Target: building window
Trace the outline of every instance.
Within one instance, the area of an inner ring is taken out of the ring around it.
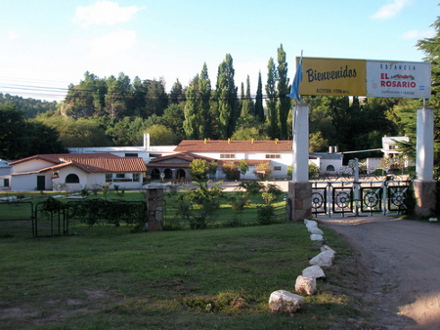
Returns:
[[[67,175],[67,176],[65,180],[65,183],[78,183],[80,182],[79,177],[75,174],[71,174]]]
[[[327,172],[331,172],[335,171],[335,169],[333,165],[328,165],[326,169]]]
[[[133,174],[127,173],[118,173],[114,174],[110,173],[107,173],[105,177],[107,183],[108,182],[139,182],[140,180],[140,173],[131,173]]]
[[[272,159],[277,158],[277,159],[281,158],[281,155],[279,154],[266,154],[266,159]]]
[[[235,154],[220,154],[220,158],[227,159],[235,158]]]
[[[125,153],[125,157],[138,157],[138,153]]]
[[[282,167],[280,166],[274,166],[274,171],[281,171]]]

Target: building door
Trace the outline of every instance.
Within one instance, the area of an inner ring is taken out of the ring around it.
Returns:
[[[37,190],[40,191],[46,190],[45,183],[45,176],[37,176]]]

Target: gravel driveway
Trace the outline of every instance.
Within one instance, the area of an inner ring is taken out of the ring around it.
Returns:
[[[372,322],[380,329],[440,329],[440,225],[427,222],[419,222],[389,218],[382,216],[361,218],[347,218],[340,220],[319,220],[321,225],[332,229],[347,239],[351,244],[365,273],[362,277],[366,282],[360,298],[362,302],[372,314]]]

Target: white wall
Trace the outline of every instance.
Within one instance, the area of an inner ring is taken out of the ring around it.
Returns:
[[[11,187],[11,190],[16,191],[32,191],[36,190],[37,186],[37,176],[45,176],[45,190],[52,190],[53,187],[51,177],[53,173],[34,173],[32,174],[16,175],[12,175],[10,183]]]
[[[16,164],[12,167],[12,173],[18,173],[29,172],[39,170],[54,165],[54,163],[49,162],[39,159],[36,159],[32,160]]]

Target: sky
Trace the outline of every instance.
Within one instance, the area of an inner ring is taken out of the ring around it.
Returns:
[[[277,60],[277,50],[282,44],[287,57],[289,78],[293,81],[297,56],[314,57],[406,61],[422,61],[425,54],[416,47],[417,41],[435,35],[432,25],[440,14],[439,0],[253,0],[97,0],[0,0],[0,93],[50,100],[63,100],[69,84],[79,84],[87,71],[103,78],[123,72],[132,79],[137,76],[141,79],[164,79],[168,92],[177,79],[186,87],[206,62],[213,87],[216,82],[218,67],[228,54],[232,55],[235,72],[235,82],[238,87],[250,77],[251,93],[255,94],[260,71],[264,85],[267,78],[267,65],[270,58]]]

